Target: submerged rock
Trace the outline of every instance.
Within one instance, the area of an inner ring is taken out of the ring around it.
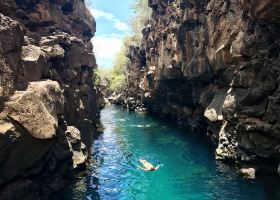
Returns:
[[[238,171],[243,175],[245,175],[243,176],[249,179],[255,179],[256,177],[256,172],[255,168],[243,168]]]

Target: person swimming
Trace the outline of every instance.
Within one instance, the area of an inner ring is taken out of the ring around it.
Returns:
[[[156,167],[152,164],[147,161],[148,160],[143,159],[139,159],[139,162],[141,162],[143,166],[143,167],[138,166],[138,168],[139,168],[145,171],[155,171],[159,169],[160,167],[160,165],[157,165]]]

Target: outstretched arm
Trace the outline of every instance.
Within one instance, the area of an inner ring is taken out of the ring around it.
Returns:
[[[160,168],[160,164],[158,165],[157,166],[156,168],[155,166],[155,170],[158,170]]]

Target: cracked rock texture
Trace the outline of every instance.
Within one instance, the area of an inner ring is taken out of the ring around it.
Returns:
[[[89,149],[96,131],[96,123],[99,118],[100,104],[99,91],[94,87],[95,78],[94,71],[97,67],[90,39],[95,35],[95,22],[86,7],[83,0],[1,0],[0,5],[0,199],[41,199],[63,188],[74,176],[74,169],[85,169]]]
[[[131,61],[128,78],[128,96],[142,100],[150,111],[165,116],[173,117],[179,124],[188,126],[193,130],[205,133],[216,146],[216,159],[231,160],[247,165],[256,167],[258,171],[263,164],[270,164],[272,170],[276,173],[280,159],[280,103],[279,98],[280,56],[280,1],[268,0],[168,0],[149,0],[149,5],[153,11],[151,19],[143,32],[144,39],[142,45],[137,47],[130,46],[128,56]]]

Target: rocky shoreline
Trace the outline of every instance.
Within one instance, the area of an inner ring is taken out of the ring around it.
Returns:
[[[64,188],[70,180],[74,178],[77,171],[85,169],[93,138],[97,133],[97,124],[102,106],[100,90],[94,86],[95,76],[94,71],[97,67],[90,40],[95,35],[95,22],[82,0],[58,1],[39,0],[33,1],[23,0],[19,1],[9,0],[1,0],[0,5],[0,120],[0,199],[45,199],[51,194]]]
[[[86,169],[92,142],[97,134],[100,111],[106,102],[124,106],[130,111],[155,113],[160,116],[175,120],[179,125],[186,126],[195,132],[203,133],[215,147],[216,159],[235,163],[241,172],[253,180],[258,173],[280,173],[280,84],[280,2],[271,0],[226,0],[149,0],[149,5],[153,11],[152,17],[143,32],[143,40],[141,46],[130,46],[127,57],[131,60],[128,71],[126,91],[122,94],[114,94],[104,102],[101,85],[95,85],[97,66],[91,40],[96,30],[95,20],[87,9],[83,0],[1,0],[0,5],[0,199],[46,199],[52,194],[62,189],[74,178],[77,171]]]
[[[152,17],[143,32],[144,39],[141,46],[130,46],[128,54],[130,61],[126,96],[144,104],[148,111],[163,116],[175,119],[178,124],[189,127],[193,131],[205,134],[216,147],[216,160],[232,161],[242,168],[241,172],[258,173],[270,171],[275,174],[279,172],[280,156],[279,146],[280,142],[279,93],[278,81],[280,64],[279,59],[280,39],[279,35],[280,3],[272,0],[258,1],[238,1],[234,0],[224,1],[193,0],[189,1],[179,0],[165,0],[161,1],[149,0],[149,5],[153,11]]]

